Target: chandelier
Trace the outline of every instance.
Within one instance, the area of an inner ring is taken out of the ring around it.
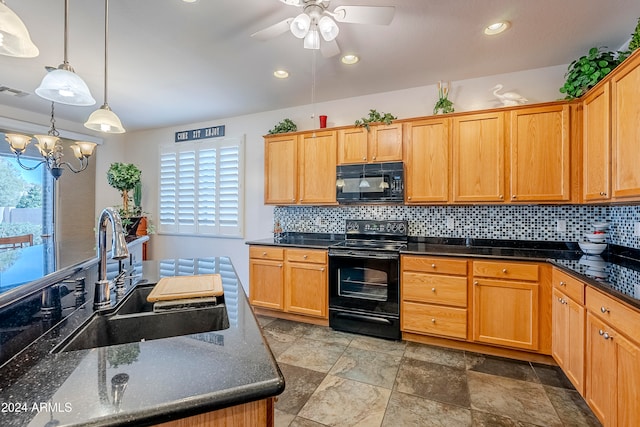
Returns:
[[[69,163],[62,161],[63,155],[63,147],[59,137],[59,131],[55,128],[54,105],[52,101],[51,109],[50,128],[47,135],[34,135],[33,137],[25,135],[12,133],[5,134],[5,139],[9,143],[11,150],[16,156],[18,164],[25,170],[33,170],[44,164],[51,174],[56,180],[61,176],[64,170],[63,166],[67,168],[74,173],[78,173],[86,169],[89,164],[89,158],[92,154],[97,144],[92,142],[78,141],[70,146],[75,156],[79,161],[79,166],[77,169]],[[25,152],[27,145],[31,142],[34,137],[37,141],[35,144],[44,160],[31,167],[27,166],[21,162],[21,155]]]

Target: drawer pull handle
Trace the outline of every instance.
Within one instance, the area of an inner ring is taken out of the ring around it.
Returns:
[[[566,283],[564,281],[560,281],[559,285],[562,286],[566,286]]]
[[[267,255],[267,252],[263,252],[262,255],[265,256]]]
[[[474,285],[478,285],[480,283],[478,281],[474,281]]]
[[[600,336],[601,334],[601,337],[604,333],[604,332],[601,328],[598,332]]]
[[[303,259],[307,259],[309,257],[307,255],[303,255]]]
[[[435,293],[436,292],[436,288],[434,287],[430,290]]]
[[[505,268],[503,268],[502,271],[505,275],[507,273],[507,269]]]
[[[283,264],[279,264],[278,267],[281,268],[283,267]]]
[[[436,319],[434,317],[433,319],[432,317],[431,322],[435,324],[436,323]]]
[[[325,270],[324,266],[323,268],[320,269],[321,272],[324,272]]]
[[[607,333],[608,332],[604,332],[603,334],[603,338],[606,340],[614,338]]]
[[[436,268],[436,264],[434,263],[432,263],[431,266],[432,268]]]
[[[600,309],[603,314],[606,313],[610,312],[610,310],[603,306],[602,305],[601,309]]]

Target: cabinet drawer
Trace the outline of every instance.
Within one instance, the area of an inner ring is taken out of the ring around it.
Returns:
[[[327,251],[321,250],[297,249],[286,249],[286,257],[287,261],[294,262],[302,262],[323,264],[327,264]]]
[[[466,277],[452,276],[411,272],[404,271],[402,275],[402,289],[401,294],[403,300],[441,304],[463,307],[467,307],[467,281]]]
[[[473,275],[475,276],[517,280],[538,281],[539,273],[539,269],[537,264],[518,263],[510,262],[501,262],[473,261]]]
[[[586,287],[586,305],[587,310],[608,323],[620,332],[637,341],[640,340],[640,313],[618,301],[590,287]]]
[[[466,339],[467,317],[467,309],[445,307],[427,304],[407,302],[402,302],[401,326],[403,331],[438,335],[455,338]]]
[[[552,279],[553,287],[556,288],[579,304],[584,305],[584,300],[585,284],[579,280],[555,268],[553,268]]]
[[[284,249],[276,247],[258,246],[250,246],[250,250],[249,254],[250,258],[256,259],[275,260],[284,261]]]
[[[444,258],[440,258],[417,256],[405,256],[402,257],[402,269],[406,271],[409,270],[429,273],[434,274],[445,274],[467,276],[467,261],[463,260]]]

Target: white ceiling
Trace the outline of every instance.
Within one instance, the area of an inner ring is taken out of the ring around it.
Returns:
[[[186,3],[181,0],[110,0],[109,70],[109,104],[129,131],[207,121],[311,103],[312,51],[303,49],[302,41],[287,33],[267,41],[250,38],[252,33],[299,13],[300,9],[275,0],[199,0],[195,3]],[[606,46],[615,51],[629,39],[640,16],[640,1],[634,0],[331,0],[330,11],[340,5],[391,5],[397,8],[390,26],[341,24],[337,41],[343,53],[356,53],[362,60],[352,67],[341,64],[338,56],[331,58],[316,57],[316,102],[433,84],[440,80],[458,80],[570,63],[593,46]],[[23,19],[41,53],[36,59],[22,59],[0,56],[0,84],[30,93],[24,97],[13,97],[0,92],[0,104],[49,115],[50,103],[33,94],[45,73],[45,65],[57,66],[63,61],[63,0],[5,0],[6,4]],[[69,35],[69,62],[87,83],[97,101],[94,107],[56,106],[56,117],[83,124],[91,112],[103,103],[104,0],[70,0]],[[491,39],[481,33],[485,25],[500,19],[512,21],[512,29]],[[278,80],[271,75],[277,67],[289,70],[290,79]]]

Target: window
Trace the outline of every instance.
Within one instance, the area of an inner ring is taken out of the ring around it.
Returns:
[[[187,143],[177,143],[170,146],[164,146],[160,148],[159,215],[158,232],[168,234],[181,234],[229,237],[243,237],[243,214],[244,138],[226,138],[224,139],[208,139]]]

